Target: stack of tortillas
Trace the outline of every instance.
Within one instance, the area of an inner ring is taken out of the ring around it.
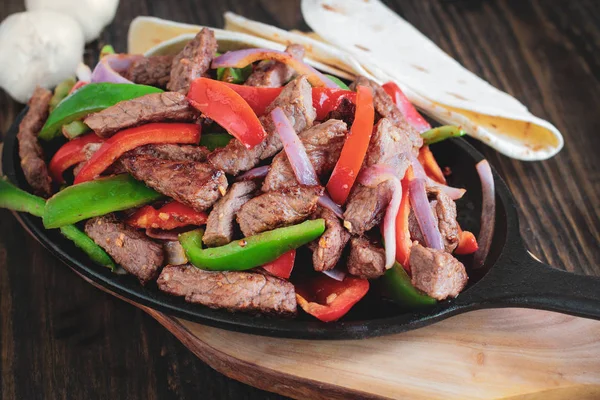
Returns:
[[[541,160],[554,156],[563,146],[562,134],[551,124],[531,114],[524,105],[510,95],[495,88],[463,67],[407,22],[376,0],[302,0],[302,14],[314,33],[289,32],[269,25],[250,20],[232,13],[225,13],[225,30],[215,29],[220,51],[252,47],[263,47],[282,50],[291,42],[304,45],[307,51],[306,62],[319,69],[349,79],[357,75],[364,75],[380,83],[395,81],[418,108],[441,123],[461,126],[469,134],[508,156],[522,160]],[[203,27],[172,22],[150,17],[138,17],[131,24],[129,31],[129,53],[170,54],[179,50]]]

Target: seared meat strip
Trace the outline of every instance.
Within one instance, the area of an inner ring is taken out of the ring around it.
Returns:
[[[141,57],[140,59],[133,61],[125,75],[126,78],[137,84],[141,84],[163,88],[165,89],[170,79],[171,66],[174,58],[172,55],[163,55],[161,56],[157,56]]]
[[[307,153],[309,159],[315,170],[318,176],[331,172],[336,164],[345,141],[347,131],[347,127],[344,122],[337,120],[329,120],[321,124],[316,125],[302,132],[299,137]],[[285,152],[280,152],[272,161],[270,170],[266,177],[262,187],[264,192],[280,189],[284,187],[294,186],[298,184],[293,170]]]
[[[295,71],[290,67],[285,64],[271,60],[264,60],[259,63],[245,82],[245,85],[259,87],[280,87],[294,77]],[[304,56],[305,51],[303,46],[296,44],[292,44],[287,47],[285,51],[294,57],[301,60]]]
[[[393,100],[385,91],[382,87],[375,82],[363,76],[359,76],[350,86],[351,90],[355,90],[358,85],[370,87],[373,93],[374,106],[377,113],[381,118],[388,118],[400,129],[407,134],[414,148],[417,149],[421,147],[423,143],[423,141],[420,135],[406,120],[401,112],[395,104]]]
[[[286,115],[290,120],[296,132],[300,132],[312,125],[316,114],[315,110],[312,105],[312,89],[306,78],[301,76],[287,84],[280,94],[267,109],[265,115],[260,118],[268,136],[263,142],[250,150],[237,140],[231,140],[227,146],[216,150],[210,154],[209,161],[215,168],[235,176],[256,166],[261,160],[272,156],[283,148],[273,122],[268,114],[276,107],[281,107]]]
[[[121,265],[124,269],[139,279],[142,284],[155,279],[158,274],[159,268],[163,265],[164,255],[162,246],[149,238],[141,232],[119,221],[112,214],[88,220],[85,225],[85,232],[91,238],[111,256],[117,264]]]
[[[437,250],[423,247],[419,244],[414,244],[411,248],[409,259],[412,275],[412,284],[417,288],[432,297],[438,300],[443,300],[449,297],[456,297],[463,290],[467,283],[468,277],[464,265],[450,254],[442,250]]]
[[[386,165],[392,168],[397,176],[402,178],[410,163],[408,155],[412,150],[412,145],[406,133],[394,126],[389,119],[383,118],[377,123],[375,131],[371,138],[368,151],[363,164],[363,168],[378,164]],[[382,219],[387,205],[392,197],[389,183],[385,182],[373,189],[356,183],[349,196],[344,217],[347,226],[351,233],[360,235],[376,226]]]
[[[446,253],[452,253],[458,245],[459,240],[456,204],[449,196],[442,192],[438,188],[432,187],[428,187],[427,192],[431,199],[432,195],[434,200],[430,201],[430,206],[433,212],[435,224],[441,234]],[[413,211],[411,210],[409,217],[409,229],[412,241],[418,241],[420,244],[425,245],[423,237],[419,226]]]
[[[319,208],[312,218],[322,218],[325,220],[326,230],[320,238],[308,245],[313,252],[312,260],[315,271],[326,271],[334,268],[342,255],[343,250],[350,238],[350,234],[342,225],[339,219],[330,210],[323,208]]]
[[[208,246],[221,246],[227,244],[232,241],[234,232],[234,219],[236,214],[243,204],[250,200],[258,188],[258,185],[252,181],[241,181],[233,184],[228,191],[227,194],[216,203],[208,218],[205,232],[203,236],[203,242]]]
[[[353,123],[356,110],[356,105],[351,101],[346,98],[342,98],[340,102],[337,107],[326,116],[325,120],[334,119],[338,119],[344,121],[350,127]]]
[[[173,59],[171,67],[169,83],[167,85],[168,90],[185,94],[188,92],[191,82],[195,79],[203,76],[208,69],[217,50],[218,45],[212,30],[204,27]]]
[[[173,161],[188,161],[205,162],[210,151],[206,147],[191,145],[167,144],[150,144],[148,145],[141,146],[127,153],[129,155],[137,155],[135,156],[145,155],[161,159]]]
[[[316,210],[318,198],[323,194],[323,188],[319,186],[306,187],[300,186],[296,186],[266,193],[252,199],[245,203],[240,209],[237,214],[237,220],[244,236],[251,236],[261,232],[301,222],[307,219]]]
[[[207,271],[196,268],[188,264],[176,266],[169,265],[163,269],[157,281],[158,287],[161,291],[177,296],[183,296],[187,302],[202,304],[214,309],[222,308],[232,311],[236,311],[294,316],[297,308],[294,286],[290,282],[265,274],[246,272],[237,272],[231,271],[225,272]]]
[[[19,130],[17,135],[20,163],[26,179],[35,194],[46,198],[50,196],[52,192],[51,187],[51,180],[44,159],[44,154],[42,148],[39,143],[37,135],[43,126],[48,116],[48,110],[49,102],[52,96],[52,92],[41,87],[37,87],[28,103],[29,109],[19,125]]]
[[[195,121],[198,117],[198,113],[189,103],[185,96],[180,93],[172,92],[164,92],[145,95],[137,98],[120,102],[99,112],[87,116],[84,121],[95,133],[104,138],[108,138],[120,130],[152,122],[178,121],[183,122]]]
[[[353,275],[366,279],[374,279],[382,276],[385,272],[385,251],[383,248],[371,243],[366,237],[352,237],[350,241],[350,253],[348,257],[347,264],[348,272]]]
[[[222,171],[216,171],[206,164],[192,161],[177,161],[163,160],[148,156],[127,155],[121,158],[121,162],[124,167],[135,179],[143,181],[149,186],[161,193],[193,208],[198,211],[203,211],[211,207],[225,192],[228,186],[228,182],[225,175]]]

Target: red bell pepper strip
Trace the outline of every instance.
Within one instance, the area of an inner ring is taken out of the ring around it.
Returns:
[[[168,143],[185,144],[197,144],[200,138],[200,126],[196,124],[180,123],[153,123],[123,130],[104,142],[102,146],[90,159],[81,170],[75,179],[74,184],[80,183],[92,180],[98,176],[124,153],[137,147],[148,144]]]
[[[82,87],[89,83],[90,82],[84,81],[77,81],[74,86],[70,89],[69,94],[71,94],[73,93]]]
[[[473,233],[469,231],[464,231],[459,227],[459,243],[457,247],[454,252],[455,254],[462,255],[466,255],[474,253],[479,247],[476,239]]]
[[[396,220],[396,261],[401,264],[406,271],[410,274],[410,267],[409,263],[410,249],[412,245],[410,234],[408,221],[411,208],[409,197],[408,183],[413,177],[412,167],[409,167],[402,182],[402,198],[398,214]]]
[[[446,184],[447,183],[444,175],[434,156],[429,147],[426,145],[420,148],[418,159],[423,166],[425,171],[427,175],[435,181],[442,184]]]
[[[94,143],[100,143],[105,140],[94,133],[90,133],[67,142],[53,156],[49,164],[49,171],[52,178],[55,182],[60,184],[64,183],[63,173],[69,168],[81,162],[85,161],[86,158],[83,149],[87,144]]]
[[[312,99],[316,112],[316,120],[323,120],[327,114],[336,108],[345,97],[353,103],[356,101],[356,93],[352,91],[335,88],[318,87],[312,89]],[[277,88],[255,87],[240,85],[223,82],[223,84],[234,90],[237,93],[246,101],[258,116],[264,115],[266,109],[275,99],[281,92],[283,88]]]
[[[298,304],[309,314],[324,322],[328,322],[337,320],[343,316],[360,300],[365,296],[369,289],[369,281],[350,276],[346,276],[343,281],[338,281],[328,277],[324,274],[320,274],[305,284],[296,285],[296,296]]]
[[[275,260],[264,265],[261,267],[273,275],[283,279],[289,279],[295,262],[296,250],[294,249],[284,254]]]
[[[247,147],[246,148],[250,149],[262,142],[267,135],[263,127],[255,113],[246,101],[237,93],[227,85],[222,82],[206,78],[198,78],[192,82],[188,94],[188,98],[191,104],[209,118],[216,122]]]
[[[408,123],[412,126],[420,133],[424,132],[432,128],[431,126],[420,114],[397,85],[395,82],[388,82],[382,86],[385,91],[394,101],[394,102],[405,118]]]
[[[373,131],[374,115],[373,96],[370,87],[358,86],[357,89],[355,118],[342,150],[339,158],[330,178],[327,185],[327,190],[334,202],[341,205],[344,204],[353,185],[359,173],[368,148],[370,139]]]
[[[174,200],[158,209],[151,206],[145,206],[138,210],[130,217],[125,221],[130,225],[142,229],[154,229],[169,230],[192,225],[198,226],[206,223],[208,216],[206,213],[197,211]]]

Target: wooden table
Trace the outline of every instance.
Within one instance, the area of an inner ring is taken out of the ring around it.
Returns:
[[[534,114],[551,121],[564,133],[566,146],[558,156],[546,162],[527,163],[511,160],[480,144],[476,144],[505,179],[519,203],[522,234],[530,250],[545,262],[578,273],[600,275],[600,116],[600,3],[594,0],[565,1],[559,0],[398,0],[385,2],[469,69],[524,102]],[[7,211],[0,211],[0,391],[3,399],[23,398],[161,398],[277,399],[282,397],[255,389],[224,377],[200,361],[156,322],[142,311],[92,287],[55,259],[27,234]],[[95,53],[102,44],[111,43],[118,50],[125,50],[127,28],[132,18],[140,14],[221,27],[223,11],[231,10],[248,17],[283,27],[306,29],[299,12],[299,1],[196,0],[162,1],[122,0],[116,20],[88,50]],[[0,131],[5,132],[22,107],[0,92]],[[2,0],[0,19],[23,9],[23,0]]]

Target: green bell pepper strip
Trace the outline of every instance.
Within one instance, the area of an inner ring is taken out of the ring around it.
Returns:
[[[39,138],[46,140],[51,140],[60,135],[60,128],[64,125],[74,121],[79,120],[91,113],[99,111],[116,104],[121,101],[133,99],[147,94],[164,92],[161,89],[150,86],[133,84],[115,83],[89,83],[78,90],[63,100],[50,114],[45,124],[42,128],[39,134]]]
[[[114,54],[115,54],[115,51],[112,45],[108,44],[104,46],[103,46],[100,52],[99,57],[100,58],[102,58],[107,55]]]
[[[55,87],[53,95],[50,100],[49,105],[49,109],[51,113],[56,107],[63,99],[67,97],[72,87],[75,85],[76,81],[74,77],[70,77],[60,83]]]
[[[44,199],[30,194],[16,187],[5,180],[0,178],[0,208],[6,208],[15,211],[28,213],[42,218],[45,204]],[[111,268],[113,271],[116,266],[108,254],[83,232],[72,225],[67,225],[60,228],[61,233],[83,251],[97,264]]]
[[[87,132],[91,131],[91,129],[81,121],[74,121],[68,124],[62,126],[62,131],[63,135],[67,137],[70,141],[71,140]]]
[[[391,269],[387,270],[382,280],[386,294],[393,300],[400,305],[409,309],[434,305],[438,302],[433,298],[421,292],[412,285],[410,278],[404,269],[399,263],[395,263]]]
[[[342,89],[346,90],[350,90],[348,86],[342,80],[335,76],[327,74],[324,75],[336,84]]]
[[[180,234],[179,239],[189,261],[197,268],[214,271],[242,271],[263,265],[278,258],[285,253],[308,243],[321,236],[326,228],[323,218],[304,222],[300,224],[268,231],[239,240],[234,241],[224,246],[202,249],[202,242],[203,230],[199,229]]]
[[[99,179],[71,186],[57,193],[46,202],[43,215],[44,226],[49,229],[75,223],[85,219],[131,208],[146,204],[162,197],[163,196],[127,174],[123,174],[112,177]]]
[[[431,129],[424,132],[421,135],[424,141],[424,145],[428,145],[439,142],[452,137],[458,137],[462,136],[466,134],[466,132],[457,126],[447,125],[446,126],[442,126]]]
[[[244,83],[252,72],[252,65],[249,65],[243,68],[217,68],[217,80],[235,84],[240,84]]]
[[[217,148],[225,147],[229,143],[233,137],[226,133],[212,133],[208,134],[202,134],[199,144],[205,147],[209,149],[207,150],[213,151]]]

